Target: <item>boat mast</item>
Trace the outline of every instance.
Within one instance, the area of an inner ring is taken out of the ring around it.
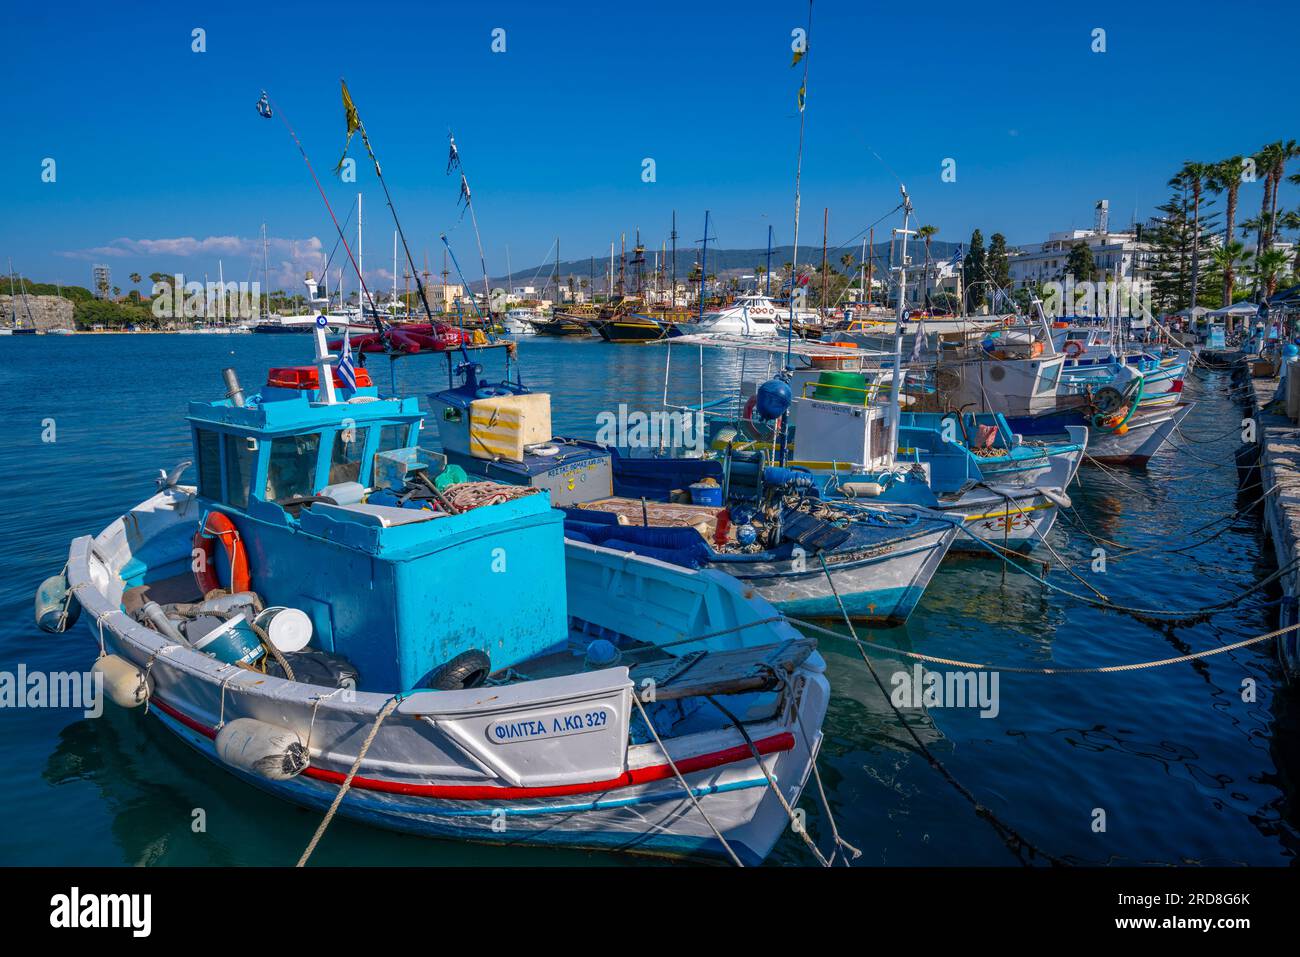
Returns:
[[[863,246],[860,264],[860,278],[861,294],[864,311],[864,316],[869,303],[869,297],[866,285],[866,264],[868,245],[868,239],[864,237],[863,242]]]
[[[269,273],[268,250],[267,231],[265,222],[262,225],[264,260],[264,308],[263,317],[266,318],[270,316],[269,293]]]
[[[671,233],[672,249],[672,288],[671,292],[672,300],[672,308],[675,313],[676,305],[675,293],[676,295],[677,276],[676,243],[678,236],[675,223],[675,208],[672,215],[672,229]]]
[[[764,294],[770,297],[770,272],[772,252],[773,230],[773,226],[769,223],[765,275],[765,289]]]
[[[706,267],[707,259],[707,246],[709,227],[710,210],[706,210],[704,235],[702,240],[700,285],[698,309],[698,317],[702,321],[704,310],[705,288],[707,273]]]
[[[904,186],[900,183],[900,190],[902,194],[904,216],[902,229],[898,231],[901,238],[901,253],[899,262],[896,310],[896,324],[890,409],[890,444],[888,450],[889,461],[892,463],[898,447],[898,437],[901,414],[901,388],[904,375],[901,362],[906,286],[907,243],[909,233],[909,220],[912,209],[909,197]]]
[[[794,320],[795,286],[798,274],[797,266],[801,197],[801,183],[802,161],[805,137],[806,114],[805,110],[810,54],[807,44],[811,33],[812,7],[812,0],[809,0],[807,29],[805,33],[804,68],[801,87],[798,93],[798,106],[800,122],[796,169],[794,212],[794,243],[791,268],[791,284],[789,300],[789,323],[787,333],[786,370],[793,371],[792,344],[794,332]],[[782,461],[784,461],[784,435],[783,437]],[[788,424],[783,432],[788,433]]]
[[[828,223],[829,209],[825,206],[824,211],[823,244],[823,256],[821,269],[822,273],[822,291],[819,314],[824,314],[828,292],[828,284],[827,263]]]
[[[869,309],[870,303],[870,292],[873,279],[874,253],[874,226],[869,231],[869,237],[867,249],[866,284],[865,292],[866,300],[866,308]]]
[[[362,253],[362,195],[359,191],[357,199],[357,218],[358,222],[357,233],[357,263],[359,275],[363,276],[362,269],[363,256]],[[364,304],[359,293],[359,315],[364,319]],[[340,291],[341,289],[341,279],[340,281]]]

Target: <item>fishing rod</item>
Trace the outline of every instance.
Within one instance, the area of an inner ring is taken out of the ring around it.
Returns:
[[[319,179],[302,143],[283,112],[274,110],[267,93],[264,89],[257,103],[258,114],[268,119],[277,111],[281,120],[300,152],[315,183],[338,234],[339,238],[358,276],[361,289],[370,304],[377,332],[386,350],[391,351],[387,330],[381,322],[372,297],[360,269]]]
[[[377,178],[382,188],[410,268],[415,277],[418,292],[427,317],[432,327],[434,321],[424,286],[416,269],[406,238],[382,173],[381,167],[369,140],[367,132],[348,90],[345,80],[341,78],[342,94],[348,126],[348,141],[355,132],[359,132],[374,166]],[[344,155],[339,164],[340,169],[347,152],[347,144],[345,143]]]

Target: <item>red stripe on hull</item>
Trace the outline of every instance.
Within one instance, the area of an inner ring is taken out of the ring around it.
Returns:
[[[536,787],[476,785],[432,785],[374,779],[357,775],[352,782],[352,788],[387,793],[452,800],[511,800],[599,793],[656,782],[674,777],[672,767],[667,763],[631,770],[606,781]],[[754,758],[747,744],[676,761],[678,770],[683,774],[706,770]],[[186,715],[154,695],[149,703],[189,729],[215,740],[217,731]],[[781,733],[755,740],[755,747],[761,756],[793,750],[795,742],[792,732]],[[341,785],[347,775],[340,772],[310,766],[301,773],[306,777]]]

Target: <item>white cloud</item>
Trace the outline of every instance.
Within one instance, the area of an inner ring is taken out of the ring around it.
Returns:
[[[128,266],[138,266],[140,272],[181,272],[194,279],[205,272],[215,280],[217,260],[221,260],[228,280],[242,281],[246,273],[250,282],[262,279],[263,243],[262,237],[210,236],[205,238],[185,237],[144,239],[118,238],[103,246],[57,252],[60,257],[85,261],[116,260],[115,272]],[[303,281],[309,270],[319,280],[328,250],[320,237],[312,236],[305,238],[267,237],[266,248],[270,286],[293,293],[304,292]],[[345,292],[354,293],[357,287],[355,272],[345,250],[338,247],[330,264],[329,286],[332,292],[337,287],[341,270]],[[365,276],[375,295],[392,287],[392,269],[367,267]],[[142,261],[128,264],[122,261],[132,259]]]

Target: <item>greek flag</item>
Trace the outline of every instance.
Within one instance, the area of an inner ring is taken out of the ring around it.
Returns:
[[[350,345],[350,330],[345,326],[345,334],[340,355],[336,367],[340,378],[347,387],[354,390],[357,388],[357,382],[352,352]]]
[[[946,265],[956,267],[961,265],[964,259],[963,246],[959,243],[953,256]]]

